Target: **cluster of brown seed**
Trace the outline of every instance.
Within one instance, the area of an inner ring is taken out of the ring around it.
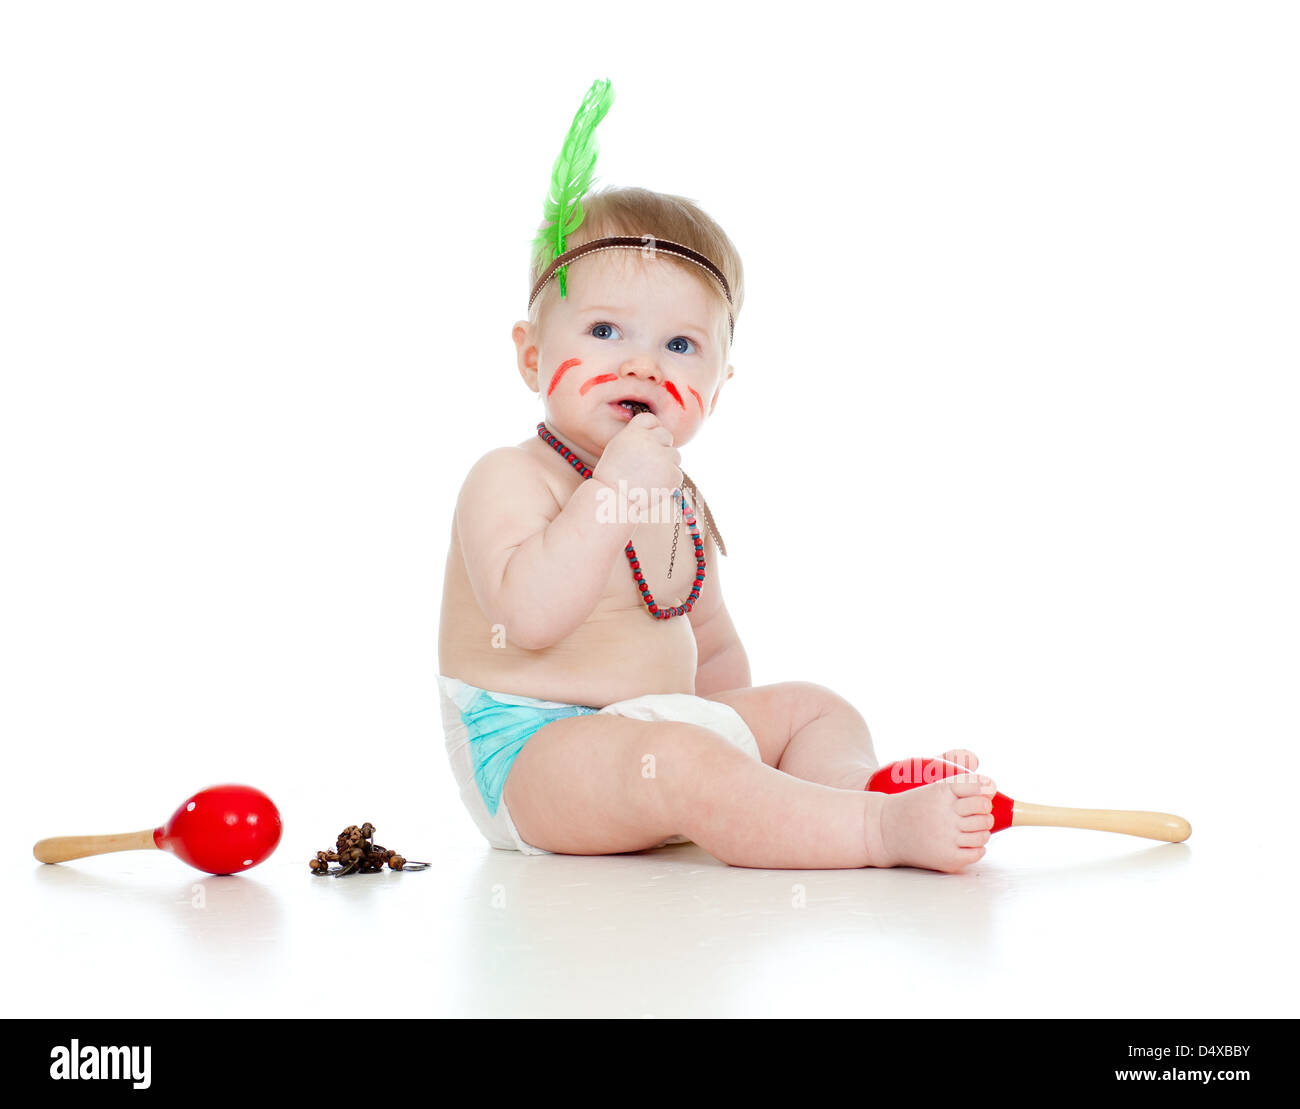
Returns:
[[[375,830],[372,824],[366,823],[360,826],[350,825],[339,834],[334,851],[319,851],[315,857],[308,862],[313,874],[341,876],[353,873],[376,873],[386,865],[393,870],[423,870],[428,864],[410,862],[398,853],[371,842]],[[339,863],[339,869],[331,869],[330,863]]]

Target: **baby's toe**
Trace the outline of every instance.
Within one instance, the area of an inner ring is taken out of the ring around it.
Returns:
[[[959,798],[954,804],[954,811],[961,817],[992,813],[992,796],[987,794],[978,794],[973,796]]]
[[[941,865],[935,868],[947,873],[957,873],[981,859],[987,850],[984,846],[973,845],[957,845],[947,855]]]
[[[996,785],[992,779],[986,775],[966,773],[951,776],[942,780],[957,798],[967,798],[983,795],[991,798],[996,793]]]

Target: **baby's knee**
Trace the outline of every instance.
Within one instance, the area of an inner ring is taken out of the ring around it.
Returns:
[[[794,707],[794,714],[805,722],[833,713],[850,713],[861,718],[855,707],[845,698],[828,687],[809,681],[792,681],[782,684]]]

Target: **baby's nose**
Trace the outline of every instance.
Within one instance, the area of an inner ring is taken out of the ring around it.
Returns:
[[[640,354],[628,358],[620,368],[621,376],[628,377],[633,377],[657,383],[663,378],[656,361],[647,354]]]

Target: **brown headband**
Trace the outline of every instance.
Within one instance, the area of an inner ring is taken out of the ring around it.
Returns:
[[[734,318],[730,310],[733,303],[729,285],[721,270],[705,256],[681,244],[648,236],[612,236],[592,240],[557,256],[539,278],[533,288],[528,303],[529,310],[546,284],[559,268],[588,253],[611,249],[638,249],[652,254],[660,252],[673,255],[692,262],[704,269],[718,282],[729,306],[728,314],[731,338],[734,342]]]

